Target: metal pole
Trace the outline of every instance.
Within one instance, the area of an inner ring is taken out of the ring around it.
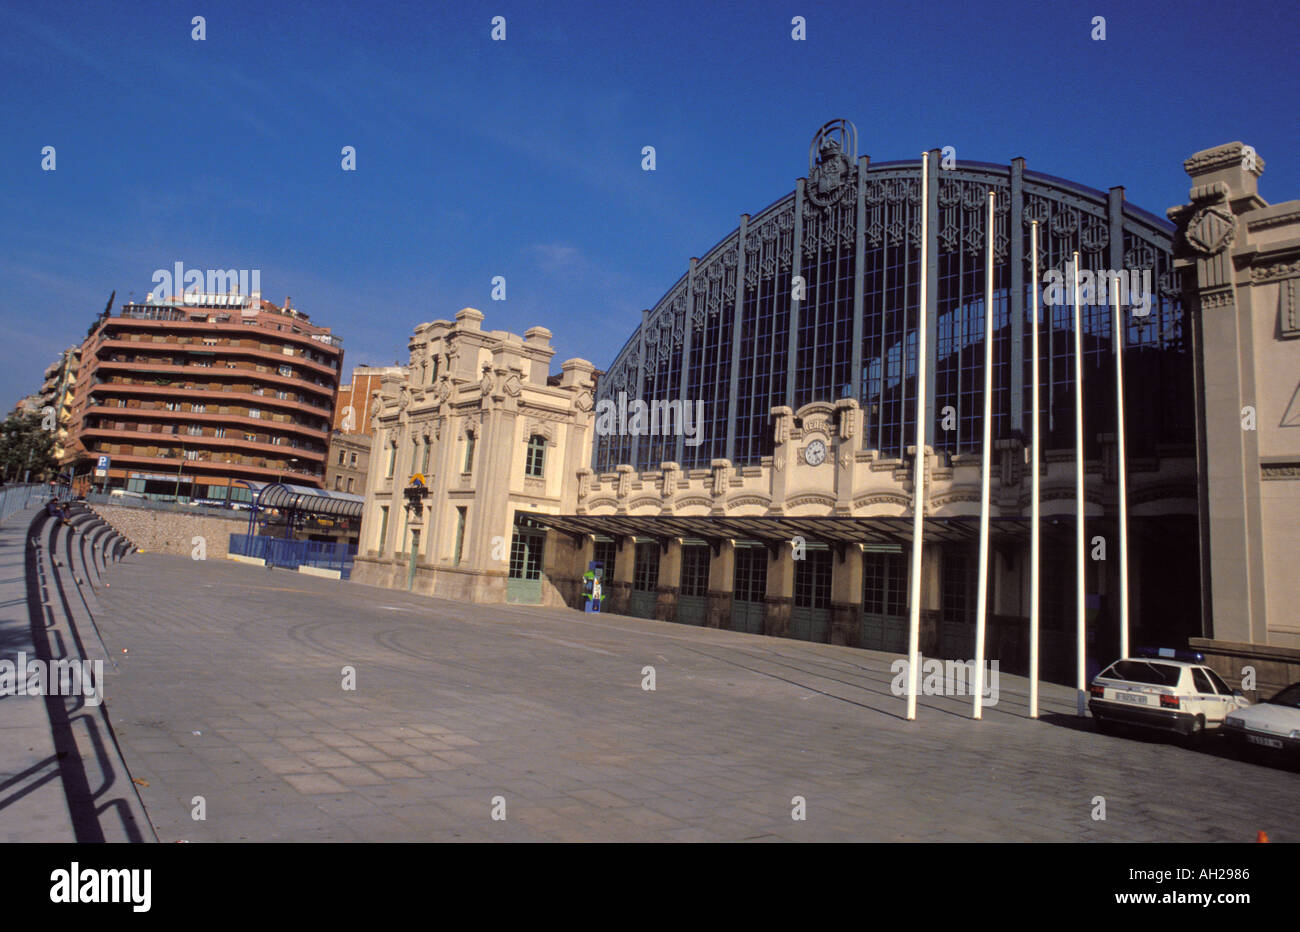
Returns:
[[[1074,349],[1075,363],[1076,490],[1076,656],[1077,690],[1076,703],[1077,715],[1085,716],[1087,691],[1085,658],[1086,640],[1085,527],[1083,404],[1082,386],[1083,370],[1082,333],[1082,316],[1079,301],[1079,254],[1076,250],[1073,254]]]
[[[928,284],[928,152],[923,152],[921,170],[921,234],[917,356],[916,429],[916,441],[914,471],[913,533],[910,583],[907,706],[907,721],[916,719],[916,700],[920,662],[919,645],[923,524],[925,493],[925,457],[926,349]]]
[[[1126,486],[1126,452],[1122,354],[1124,349],[1124,329],[1119,299],[1119,280],[1117,275],[1112,287],[1113,299],[1112,303],[1115,335],[1118,475],[1120,558],[1120,656],[1126,659],[1129,655],[1129,596],[1128,553],[1128,516]]]
[[[1031,414],[1032,421],[1031,438],[1032,449],[1031,472],[1031,559],[1030,584],[1030,718],[1038,718],[1039,678],[1040,571],[1040,426],[1039,410],[1040,406],[1039,341],[1038,240],[1038,221],[1032,221],[1031,226],[1031,282],[1033,318],[1031,326],[1032,376]]]
[[[983,448],[982,453],[978,572],[973,713],[973,719],[982,718],[983,678],[988,591],[990,498],[993,402],[993,366],[994,310],[993,305],[995,193],[989,190],[985,239],[986,243],[985,335]]]

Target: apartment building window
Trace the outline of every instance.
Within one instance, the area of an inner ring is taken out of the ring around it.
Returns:
[[[396,441],[389,444],[390,457],[389,455],[386,477],[390,479],[394,477],[397,449]]]
[[[525,476],[539,478],[543,477],[546,440],[543,436],[534,435],[529,438],[526,455]]]
[[[261,410],[257,408],[249,408],[249,418],[260,419],[262,415]]]
[[[216,338],[207,337],[203,339],[203,344],[207,346],[214,346],[218,345],[218,339]]]
[[[386,547],[386,541],[389,519],[389,506],[380,506],[381,516],[381,526],[379,536],[377,549],[380,555],[384,554]]]
[[[281,365],[278,369],[279,375],[286,377],[292,377],[293,373],[293,368],[288,365]]]
[[[192,436],[202,436],[202,430],[201,426],[197,425],[190,425],[188,428],[187,433]]]
[[[340,449],[338,456],[338,465],[343,467],[345,458],[345,451]]]
[[[424,437],[424,448],[421,472],[427,475],[429,467],[431,447],[431,441],[428,437]],[[353,466],[355,466],[355,454]]]
[[[334,485],[334,489],[337,491],[342,491],[342,477],[336,474]]]
[[[206,413],[206,404],[191,404],[191,413]]]
[[[467,506],[457,506],[457,518],[456,533],[453,557],[453,565],[459,566],[462,559],[464,537],[467,515]]]
[[[474,456],[476,439],[475,434],[471,431],[467,431],[466,436],[466,445],[463,469],[463,473],[471,473],[473,469]]]
[[[216,428],[214,434],[215,438],[225,438],[225,428]]]
[[[169,411],[180,411],[180,406],[178,402],[171,402],[169,401],[164,404],[165,409]]]
[[[357,456],[356,452],[351,452],[349,456],[349,465],[354,468],[357,464]],[[426,468],[427,466],[427,455],[426,457]]]
[[[348,477],[346,483],[346,491],[350,493],[353,492],[354,484],[354,477]]]

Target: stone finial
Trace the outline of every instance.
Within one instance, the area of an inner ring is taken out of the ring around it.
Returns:
[[[481,329],[481,323],[485,316],[481,311],[471,307],[466,307],[457,312],[455,316],[458,328],[462,330],[477,331]]]
[[[1242,198],[1253,198],[1257,196],[1257,182],[1264,169],[1264,161],[1251,146],[1237,141],[1195,153],[1184,162],[1183,167],[1194,183],[1190,196],[1193,202],[1211,199],[1221,195],[1232,201]]]

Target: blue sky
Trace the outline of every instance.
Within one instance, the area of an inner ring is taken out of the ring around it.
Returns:
[[[822,122],[844,116],[858,125],[860,151],[878,161],[915,157],[926,147],[953,145],[959,159],[1001,162],[1023,155],[1031,168],[1104,189],[1122,183],[1131,201],[1159,215],[1188,196],[1181,161],[1194,151],[1238,139],[1253,145],[1267,164],[1260,191],[1271,202],[1300,197],[1295,46],[1300,16],[1294,3],[1257,4],[1246,13],[1203,2],[783,3],[334,3],[0,3],[0,53],[5,91],[0,107],[0,295],[0,405],[38,389],[42,370],[64,346],[79,341],[111,293],[143,299],[156,268],[259,268],[264,296],[281,304],[285,297],[345,339],[346,366],[404,361],[411,328],[470,304],[486,313],[485,327],[520,332],[539,322],[555,332],[556,362],[576,355],[607,366],[640,317],[687,268],[749,213],[784,195],[807,170],[808,141]],[[507,41],[490,41],[491,18],[506,16]],[[489,299],[494,275],[507,277],[507,301]],[[808,41],[792,42],[790,20],[805,16]],[[657,147],[657,171],[640,169],[644,145]],[[42,146],[56,147],[57,170],[41,171]],[[1092,41],[1090,20],[1106,16],[1107,41]],[[357,172],[342,172],[340,149],[357,151]],[[206,17],[206,41],[190,39],[194,15]]]

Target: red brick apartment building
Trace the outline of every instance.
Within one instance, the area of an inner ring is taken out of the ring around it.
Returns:
[[[278,481],[322,488],[343,359],[342,341],[286,302],[283,309],[255,294],[186,294],[183,299],[123,304],[119,316],[103,316],[92,328],[83,347],[72,417],[72,440],[65,460],[73,464],[79,485],[199,499],[247,499],[247,489],[239,480]],[[100,456],[110,457],[106,477],[94,475]]]

